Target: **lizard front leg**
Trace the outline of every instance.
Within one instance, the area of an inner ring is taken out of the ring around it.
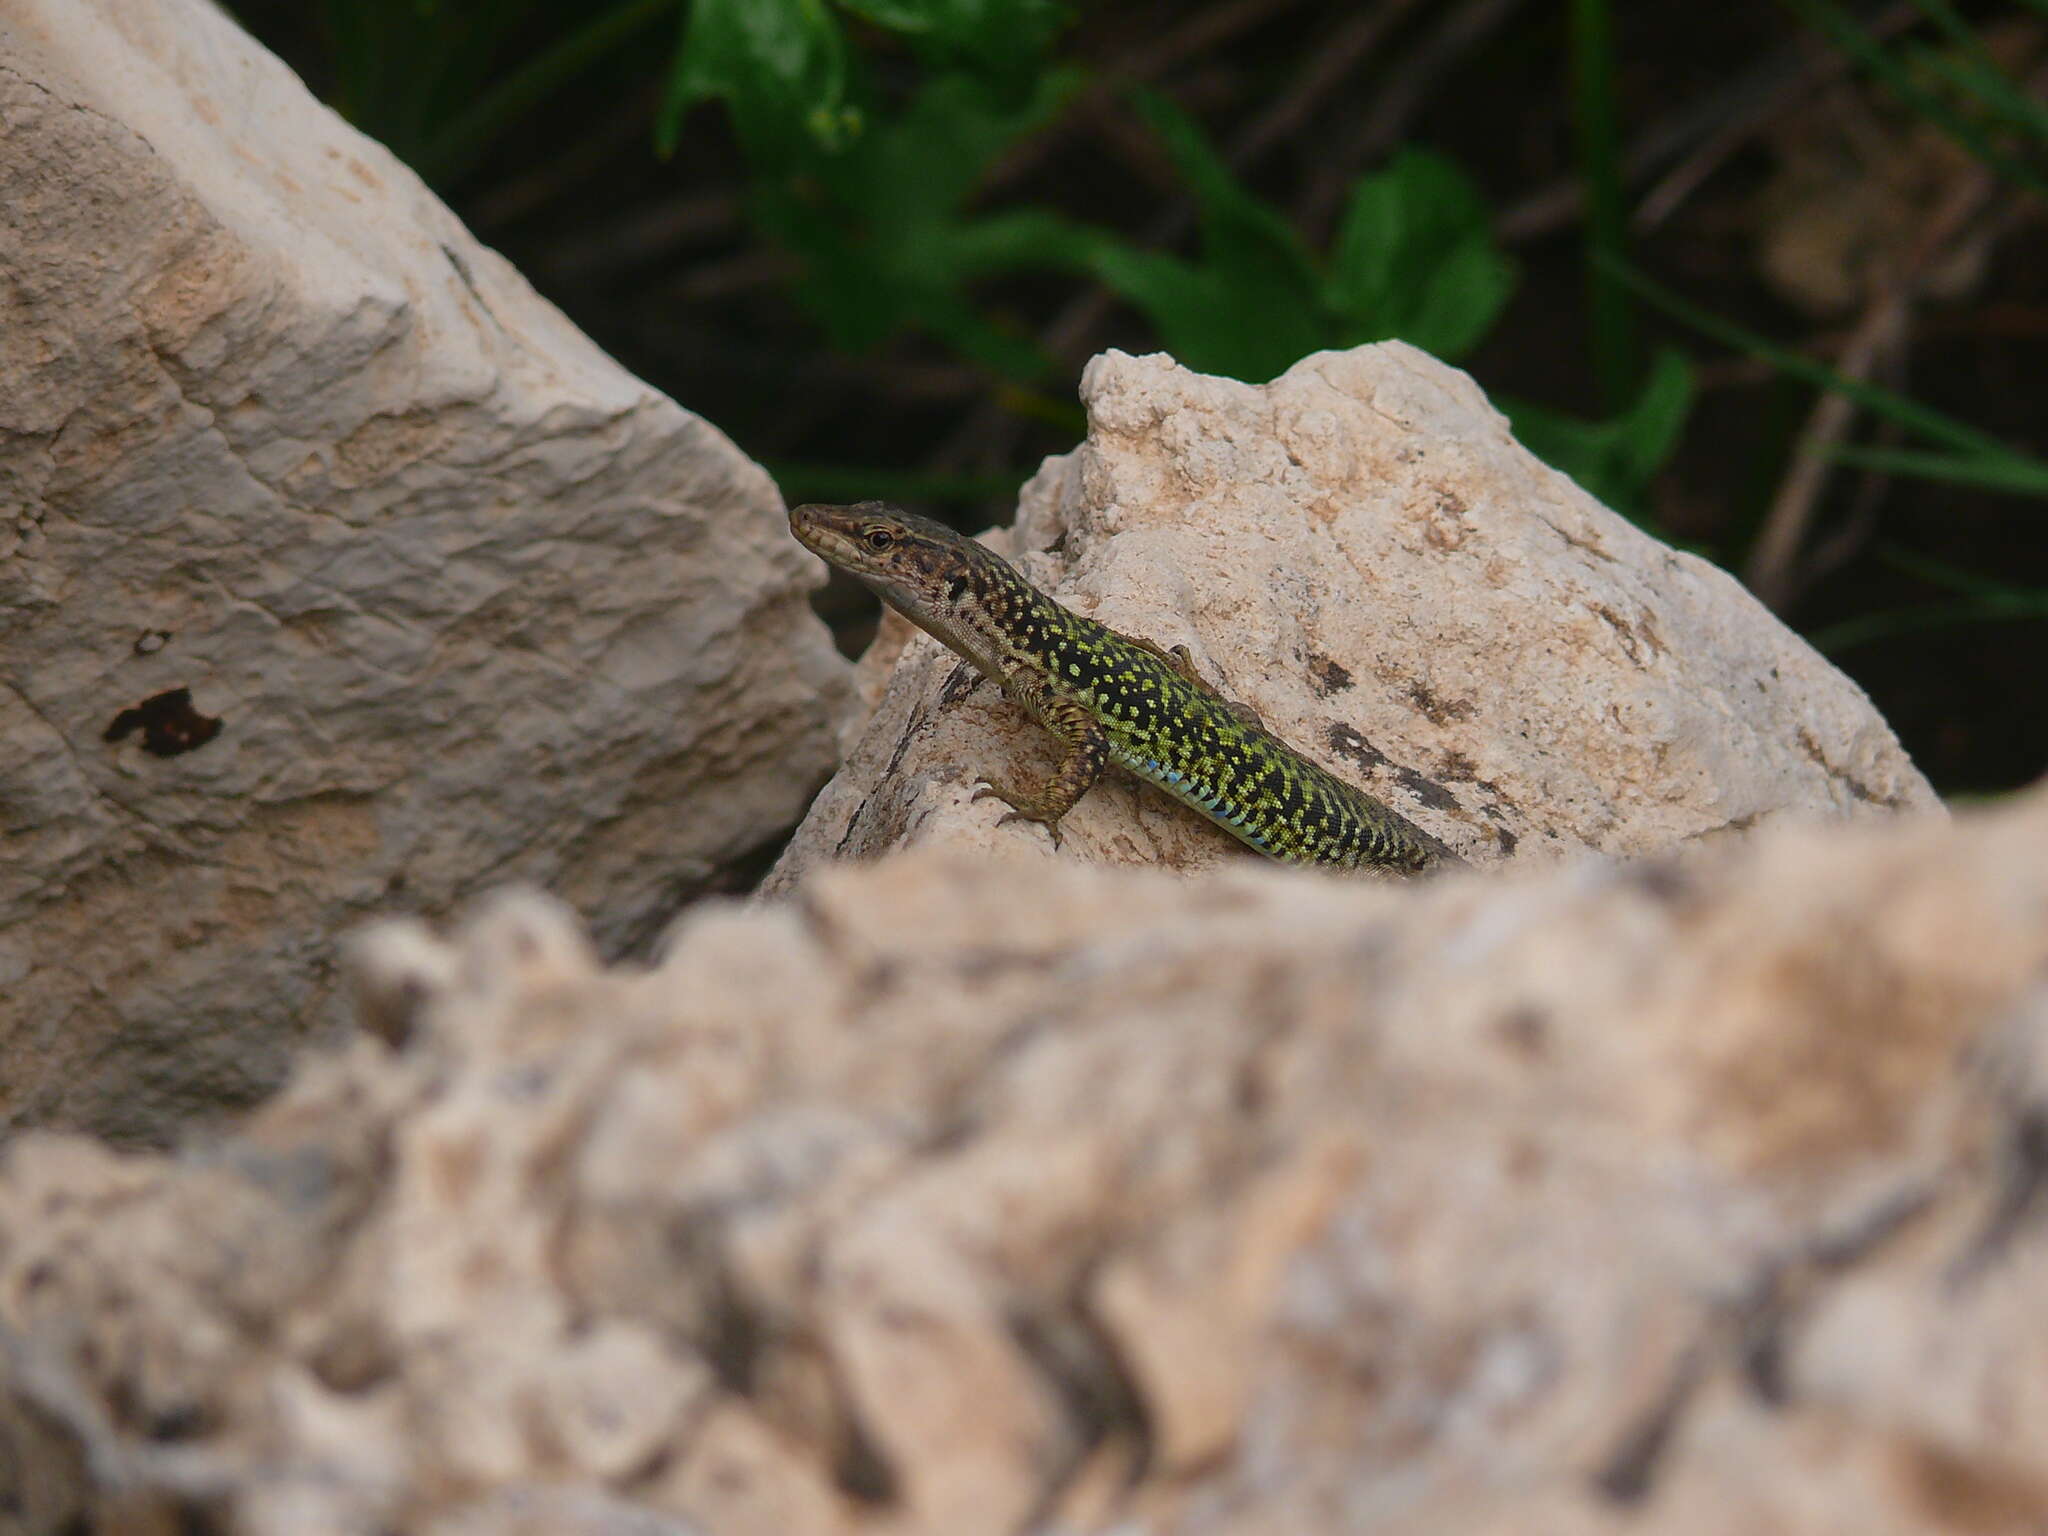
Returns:
[[[1036,794],[1020,793],[983,780],[970,799],[998,798],[1012,808],[997,823],[998,827],[1019,819],[1047,825],[1056,849],[1061,844],[1060,821],[1099,779],[1109,760],[1110,740],[1102,726],[1077,700],[1039,697],[1033,700],[1033,711],[1066,748],[1059,767]]]

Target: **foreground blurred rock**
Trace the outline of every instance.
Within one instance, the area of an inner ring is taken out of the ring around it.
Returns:
[[[1121,630],[1190,649],[1208,680],[1255,706],[1282,737],[1480,862],[1660,850],[1792,817],[1933,809],[1936,799],[1865,695],[1721,570],[1648,537],[1522,449],[1468,377],[1399,342],[1311,356],[1263,387],[1195,374],[1162,357],[1099,356],[1083,376],[1090,434],[1075,453],[1051,460],[1025,491],[1015,531],[996,540],[1051,595]],[[864,666],[872,715],[777,867],[771,889],[833,860],[918,843],[1051,854],[1042,828],[999,824],[1001,802],[969,802],[978,776],[1032,782],[1056,761],[1050,738],[938,643],[892,623]],[[1067,857],[1191,868],[1254,857],[1203,819],[1114,774],[1063,822]]]
[[[803,600],[812,567],[787,538],[775,489],[721,434],[622,372],[468,233],[406,168],[341,122],[206,0],[7,0],[0,10],[0,695],[0,1121],[57,1121],[145,1139],[273,1085],[334,987],[333,934],[368,911],[439,910],[487,880],[540,880],[601,917],[607,946],[652,935],[685,896],[749,870],[830,772],[848,673]]]
[[[1393,887],[1254,866],[1204,877],[922,852],[814,877],[785,905],[699,908],[655,971],[601,971],[576,927],[539,897],[501,900],[447,945],[404,925],[361,941],[361,1037],[303,1070],[238,1136],[176,1159],[120,1156],[82,1138],[22,1136],[0,1162],[0,1522],[15,1530],[215,1528],[240,1532],[994,1533],[999,1532],[2022,1532],[2048,1508],[2048,1255],[2040,1195],[2048,1121],[2048,791],[1991,814],[1766,831],[1682,861],[1585,862]]]

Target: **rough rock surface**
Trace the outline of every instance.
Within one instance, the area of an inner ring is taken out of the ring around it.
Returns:
[[[449,944],[400,924],[361,941],[361,1036],[303,1071],[235,1137],[169,1160],[44,1132],[16,1139],[0,1168],[0,1529],[227,1529],[245,1533],[657,1532],[741,1536],[1292,1532],[2023,1532],[2048,1508],[2048,1242],[2040,1197],[2048,1107],[2048,790],[1993,813],[1775,829],[1685,858],[1529,866],[1402,887],[1251,866],[1206,877],[920,851],[816,876],[784,905],[699,907],[655,970],[600,970],[579,931],[540,897],[502,901]]]
[[[1255,706],[1277,733],[1478,861],[1661,849],[1789,816],[1831,816],[1934,807],[1936,798],[1864,695],[1721,570],[1648,537],[1526,452],[1466,375],[1393,342],[1310,357],[1264,387],[1194,374],[1161,357],[1098,356],[1083,378],[1089,437],[1027,486],[1011,543],[1026,576],[1077,610],[1165,645],[1186,643],[1207,678]],[[873,717],[777,868],[775,888],[836,857],[865,856],[910,843],[1052,851],[1043,828],[998,824],[1001,802],[969,803],[978,776],[1032,783],[1055,762],[1050,738],[936,642],[892,624],[869,664]],[[1218,829],[1133,780],[1114,774],[1063,823],[1066,857],[1193,867],[1250,855]]]
[[[326,110],[206,0],[10,0],[0,8],[0,988],[0,1121],[63,1121],[142,1138],[275,1083],[336,984],[332,935],[356,916],[391,907],[434,912],[487,880],[539,880],[602,918],[606,945],[652,935],[677,904],[789,828],[830,770],[849,674],[804,603],[811,575],[766,477],[715,430],[622,372],[465,230],[408,170]]]

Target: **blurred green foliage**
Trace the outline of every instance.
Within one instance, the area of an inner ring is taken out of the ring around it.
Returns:
[[[1339,232],[1326,259],[1313,254],[1281,215],[1242,188],[1190,119],[1160,96],[1143,95],[1138,102],[1198,205],[1203,249],[1198,261],[1135,248],[1106,233],[1098,235],[1085,257],[1088,271],[1147,315],[1168,351],[1190,368],[1263,382],[1312,351],[1397,337],[1448,359],[1462,356],[1488,331],[1514,290],[1515,267],[1491,236],[1489,215],[1475,186],[1449,161],[1421,150],[1404,150],[1383,170],[1355,183]]]
[[[991,278],[1049,272],[1089,278],[1114,292],[1148,320],[1161,346],[1198,370],[1263,382],[1314,350],[1397,337],[1450,360],[1465,355],[1488,334],[1518,281],[1476,184],[1444,156],[1408,147],[1354,185],[1329,250],[1313,252],[1280,212],[1243,187],[1189,116],[1155,93],[1132,97],[1199,212],[1200,253],[1182,257],[1039,205],[978,206],[989,169],[1018,143],[1053,123],[1086,82],[1051,53],[1072,12],[1050,0],[623,0],[553,32],[542,0],[323,0],[339,108],[430,176],[460,177],[519,114],[666,15],[679,28],[652,131],[658,150],[672,153],[691,107],[721,102],[749,166],[748,212],[759,231],[796,259],[790,290],[836,348],[855,353],[917,330],[1015,387],[1053,383],[1056,364],[976,293]],[[1635,403],[1608,422],[1584,422],[1529,404],[1512,413],[1538,449],[1609,502],[1629,509],[1676,440],[1691,392],[1683,360],[1667,354]],[[875,64],[885,45],[915,58],[915,85],[880,89]]]
[[[673,152],[693,108],[720,103],[746,163],[746,209],[756,231],[791,258],[789,290],[836,350],[855,354],[915,331],[987,372],[1010,408],[1055,413],[1064,394],[1055,363],[988,292],[1005,278],[1081,277],[1114,293],[1189,367],[1257,382],[1315,350],[1396,337],[1455,361],[1488,337],[1519,281],[1479,187],[1450,159],[1421,147],[1402,147],[1352,185],[1327,250],[1314,250],[1284,215],[1243,184],[1190,116],[1156,93],[1127,93],[1195,210],[1199,236],[1193,253],[1154,248],[1053,207],[988,195],[991,168],[1056,123],[1090,82],[1055,51],[1076,10],[1055,0],[617,0],[590,10],[535,0],[319,0],[337,107],[442,185],[466,175],[509,128],[602,61],[616,66],[628,45],[645,49],[657,150]],[[1819,389],[1837,389],[1926,448],[1849,446],[1838,457],[1874,470],[2035,496],[2048,494],[2048,465],[1966,426],[1697,309],[1643,277],[1625,250],[1612,0],[1572,0],[1567,17],[1574,140],[1586,193],[1587,349],[1613,414],[1586,421],[1545,402],[1502,400],[1521,439],[1613,507],[1641,517],[1648,485],[1679,444],[1695,392],[1692,368],[1670,347],[1638,361],[1644,305]],[[1926,25],[1884,41],[1841,0],[1778,0],[1909,110],[1938,127],[1998,177],[2047,191],[2048,108],[2005,74],[1980,36],[1947,0],[1908,0]],[[2030,610],[2038,595],[1948,583],[1949,606],[1992,617]]]

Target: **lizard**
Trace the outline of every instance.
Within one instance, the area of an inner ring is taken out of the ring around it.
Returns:
[[[1011,808],[997,824],[1018,820],[1045,825],[1058,848],[1061,821],[1111,763],[1146,780],[1267,857],[1283,862],[1414,874],[1465,863],[1455,852],[1386,805],[1315,764],[1267,730],[1249,707],[1229,701],[1203,679],[1184,645],[1167,649],[1074,612],[1042,593],[994,551],[942,524],[875,500],[845,506],[806,504],[789,511],[791,533],[807,550],[861,581],[890,606],[997,684],[1062,744],[1062,761],[1040,790],[1025,793],[979,778],[972,800],[993,796]]]

